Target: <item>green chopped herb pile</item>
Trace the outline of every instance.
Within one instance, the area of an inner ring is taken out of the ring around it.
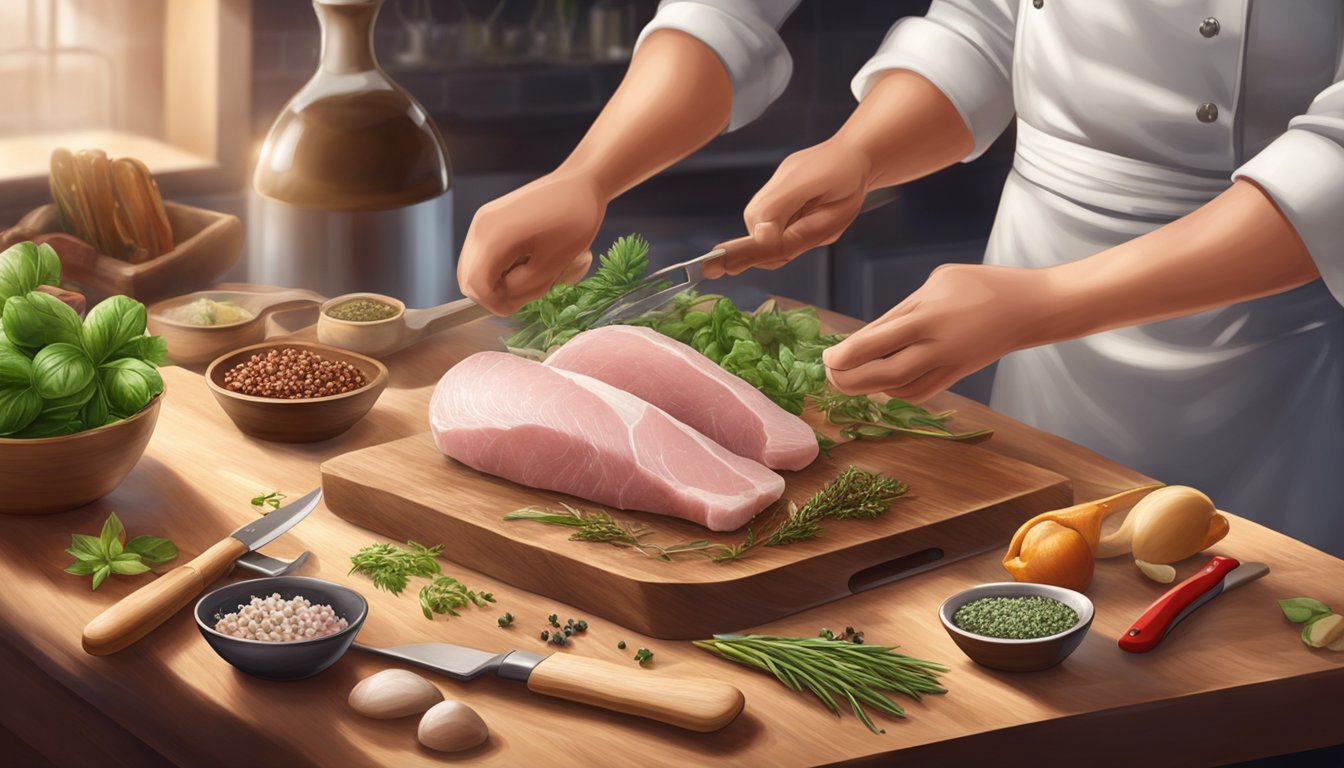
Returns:
[[[1043,596],[993,597],[976,600],[960,607],[953,615],[953,623],[961,629],[981,636],[1005,639],[1035,639],[1064,632],[1078,623],[1079,617],[1075,610],[1059,601]]]

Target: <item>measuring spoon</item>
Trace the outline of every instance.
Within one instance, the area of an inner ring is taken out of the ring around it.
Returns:
[[[323,343],[375,357],[390,355],[438,333],[490,315],[489,311],[469,299],[461,299],[434,307],[421,309],[407,309],[402,301],[389,296],[375,293],[348,293],[329,300],[322,305],[317,324],[318,339]],[[373,321],[349,321],[333,317],[328,313],[332,308],[360,299],[385,303],[395,308],[395,314],[385,319]]]
[[[147,326],[150,334],[162,336],[167,343],[169,356],[174,362],[189,364],[208,362],[231,350],[261,342],[265,339],[267,318],[277,312],[322,305],[326,298],[316,292],[300,289],[289,289],[269,292],[234,289],[218,289],[194,292],[155,303],[147,309]],[[212,325],[196,325],[171,319],[165,313],[204,297],[219,302],[227,301],[252,313],[253,318],[232,323]]]

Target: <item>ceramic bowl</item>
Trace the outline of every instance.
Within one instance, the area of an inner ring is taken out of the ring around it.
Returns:
[[[304,290],[252,291],[244,290],[215,289],[195,292],[154,303],[147,308],[147,324],[149,333],[163,337],[173,363],[191,365],[206,363],[231,350],[262,342],[267,334],[267,321],[270,315],[302,308],[319,306],[325,299],[318,294]],[[253,317],[248,320],[207,326],[191,324],[172,319],[172,311],[202,298],[230,302],[251,312]]]
[[[216,653],[227,662],[246,674],[273,680],[298,680],[314,676],[331,666],[350,648],[368,613],[368,604],[360,594],[349,588],[321,579],[296,576],[281,576],[235,582],[208,593],[195,604],[194,615],[201,634]],[[252,596],[265,597],[277,592],[286,600],[301,595],[316,605],[330,605],[338,616],[346,619],[348,626],[334,634],[318,638],[285,642],[272,642],[237,638],[214,630],[219,618],[249,602]]]
[[[142,409],[128,418],[106,426],[69,435],[46,438],[0,438],[0,514],[41,514],[68,511],[97,500],[114,490],[132,470],[141,457],[151,437],[156,424],[164,394],[159,394]]]
[[[206,370],[207,385],[223,410],[241,431],[253,437],[279,442],[299,443],[325,440],[342,434],[368,413],[388,383],[388,372],[385,366],[375,359],[350,351],[311,342],[289,341],[273,341],[244,347],[215,359]],[[369,382],[365,386],[349,392],[323,397],[291,400],[253,396],[231,391],[224,387],[224,375],[236,365],[259,353],[287,347],[314,352],[329,360],[345,361],[359,368]]]
[[[1088,598],[1077,591],[1049,585],[1013,582],[1000,582],[979,585],[955,594],[944,601],[939,608],[939,616],[945,629],[960,649],[972,660],[984,666],[998,670],[1018,672],[1043,670],[1058,665],[1078,647],[1088,632],[1094,616],[1094,606]],[[1054,599],[1070,607],[1078,614],[1079,620],[1074,626],[1064,632],[1040,638],[1022,640],[987,637],[963,630],[953,623],[952,617],[959,608],[978,599],[993,597],[1024,597],[1042,596]]]

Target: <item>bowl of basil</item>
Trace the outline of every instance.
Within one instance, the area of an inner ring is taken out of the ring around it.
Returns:
[[[113,296],[94,306],[82,320],[72,307],[42,288],[60,285],[60,261],[51,247],[21,242],[0,253],[0,489],[0,513],[34,514],[64,511],[92,502],[115,489],[138,462],[154,430],[165,385],[156,367],[167,359],[163,339],[146,335],[145,305],[126,296]]]

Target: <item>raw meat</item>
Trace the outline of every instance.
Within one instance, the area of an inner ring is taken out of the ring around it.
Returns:
[[[655,405],[735,453],[775,469],[800,470],[816,459],[819,449],[815,432],[803,420],[784,410],[750,384],[727,371],[691,347],[646,327],[609,326],[582,332],[548,357],[546,365],[592,376]]]
[[[430,402],[430,426],[437,446],[443,453],[476,469],[532,487],[560,491],[614,507],[665,514],[687,519],[716,531],[736,530],[783,494],[784,479],[761,464],[736,455],[645,401],[593,378],[499,352],[480,352],[456,364],[440,379]]]

